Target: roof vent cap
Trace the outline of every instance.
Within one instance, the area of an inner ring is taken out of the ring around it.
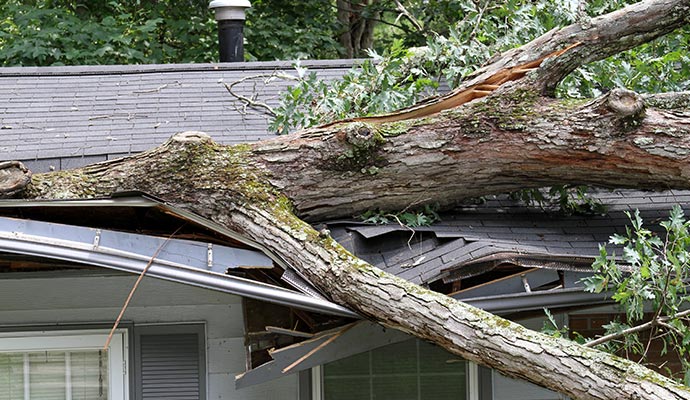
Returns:
[[[245,11],[247,8],[251,8],[251,3],[247,0],[214,0],[209,4],[209,8],[215,10],[215,18],[217,21],[228,20],[245,20]]]

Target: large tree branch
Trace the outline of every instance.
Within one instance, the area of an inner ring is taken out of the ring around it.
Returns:
[[[621,110],[621,104],[640,102],[642,98],[631,92],[615,91],[591,102],[560,101],[539,97],[518,87],[503,87],[493,95],[426,119],[380,124],[357,122],[306,131],[296,135],[258,143],[251,147],[265,168],[272,183],[291,198],[301,216],[314,220],[358,214],[369,209],[401,209],[421,198],[431,198],[443,206],[451,206],[464,199],[525,188],[567,183],[639,188],[643,189],[690,188],[690,119],[682,115],[682,109],[665,110],[649,108],[632,116]],[[648,96],[646,101],[659,101],[653,96]],[[611,96],[622,96],[616,103]],[[669,103],[669,95],[660,97]]]
[[[541,94],[551,95],[560,81],[571,72],[582,65],[619,53],[662,36],[690,22],[690,0],[650,0],[631,5],[615,12],[594,19],[585,24],[574,24],[561,29],[555,29],[525,45],[494,57],[487,65],[477,70],[454,90],[441,96],[430,98],[419,104],[386,115],[351,119],[347,121],[360,121],[376,123],[392,122],[431,115],[441,111],[457,107],[478,98],[484,97],[501,85],[521,79],[532,70],[537,69],[536,73],[524,80],[519,84]]]
[[[689,23],[690,19],[690,0],[655,0],[636,3],[614,12],[560,29],[555,29],[525,45],[503,54],[495,60],[473,74],[478,79],[492,72],[527,61],[539,58],[577,42],[579,46],[557,58],[551,63],[542,67],[534,81],[535,87],[539,88],[542,93],[551,94],[559,82],[572,71],[589,62],[600,60],[651,41]]]
[[[160,148],[129,158],[92,166],[69,172],[36,176],[26,195],[33,197],[83,197],[87,193],[109,193],[119,190],[142,190],[154,193],[261,242],[317,286],[325,290],[334,300],[386,325],[434,342],[462,357],[496,369],[510,376],[519,377],[579,399],[612,399],[639,393],[641,398],[662,399],[690,398],[686,389],[632,362],[580,346],[573,342],[542,335],[381,271],[352,256],[329,237],[318,232],[292,214],[290,201],[271,185],[266,184],[266,170],[257,167],[257,153],[248,146],[225,147],[215,144],[204,134],[186,133],[174,137]]]

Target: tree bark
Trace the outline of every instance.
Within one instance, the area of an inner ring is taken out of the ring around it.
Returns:
[[[374,29],[376,23],[375,19],[365,17],[362,12],[374,3],[374,0],[337,0],[336,4],[337,8],[337,17],[341,27],[341,32],[339,36],[339,41],[343,49],[342,58],[350,59],[365,56],[365,50],[373,47]]]
[[[567,183],[610,185],[641,188],[690,188],[690,126],[688,92],[644,97],[621,89],[587,102],[560,101],[544,96],[575,66],[628,48],[666,33],[688,22],[690,0],[645,1],[593,21],[589,31],[577,26],[551,32],[529,44],[497,58],[457,90],[471,90],[502,71],[574,45],[572,49],[538,64],[532,73],[504,82],[484,97],[419,118],[381,123],[371,120],[337,123],[250,145],[221,146],[204,134],[192,132],[177,135],[160,147],[138,155],[69,171],[35,175],[21,193],[23,198],[86,198],[126,190],[144,190],[260,241],[337,302],[383,324],[433,342],[458,355],[514,377],[527,380],[578,399],[690,399],[688,389],[634,363],[564,340],[548,337],[383,272],[354,257],[326,235],[318,233],[304,221],[356,214],[372,208],[401,209],[413,203],[436,202],[449,207],[460,199],[530,187]]]

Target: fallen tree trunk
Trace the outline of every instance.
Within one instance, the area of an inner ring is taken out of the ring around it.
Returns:
[[[617,90],[591,102],[562,102],[536,95],[516,85],[484,98],[435,116],[378,125],[365,122],[353,122],[259,143],[252,147],[253,156],[259,161],[272,184],[282,190],[293,202],[300,216],[314,220],[350,215],[373,209],[397,210],[432,200],[445,207],[465,199],[526,188],[568,183],[648,189],[673,187],[690,189],[690,140],[688,119],[678,116],[679,110],[646,109],[642,97],[632,92]],[[629,103],[638,104],[638,110],[620,109]]]
[[[447,207],[460,199],[522,188],[562,183],[584,183],[645,188],[690,188],[688,93],[644,97],[620,89],[588,102],[563,102],[544,96],[575,66],[650,40],[688,22],[690,1],[647,1],[593,21],[592,31],[572,26],[549,34],[496,60],[455,92],[415,109],[423,109],[469,90],[490,92],[473,101],[449,106],[417,118],[369,119],[338,123],[251,145],[220,146],[201,133],[178,134],[161,147],[138,155],[78,169],[34,176],[19,194],[25,198],[86,198],[130,189],[149,192],[260,241],[337,302],[383,324],[433,342],[465,358],[579,399],[690,399],[688,389],[633,363],[568,341],[544,336],[376,269],[346,252],[324,232],[317,232],[304,221],[348,215],[374,208],[399,209],[421,202],[437,202]],[[487,79],[531,60],[539,60],[533,71],[488,87]],[[12,193],[18,193],[17,182],[27,181],[13,173]],[[566,48],[570,49],[547,60],[540,58]],[[615,32],[605,35],[606,26]],[[409,115],[405,109],[395,115]]]

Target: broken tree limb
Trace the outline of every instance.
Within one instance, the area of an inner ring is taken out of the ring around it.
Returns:
[[[421,198],[431,198],[442,206],[452,206],[464,199],[534,187],[562,184],[587,184],[644,189],[689,188],[690,122],[675,111],[646,108],[643,119],[624,115],[609,100],[611,95],[619,96],[623,92],[615,91],[592,101],[562,101],[538,96],[522,88],[505,87],[485,98],[425,119],[382,124],[353,123],[317,129],[252,145],[253,154],[262,165],[269,180],[293,201],[299,215],[310,220],[356,215],[370,209],[399,210]],[[638,95],[627,94],[637,102]],[[654,101],[649,95],[644,101]],[[343,188],[358,188],[344,192]]]
[[[24,164],[18,161],[5,161],[0,163],[0,199],[5,198],[10,198],[19,194],[31,181],[32,172],[25,167]]]

